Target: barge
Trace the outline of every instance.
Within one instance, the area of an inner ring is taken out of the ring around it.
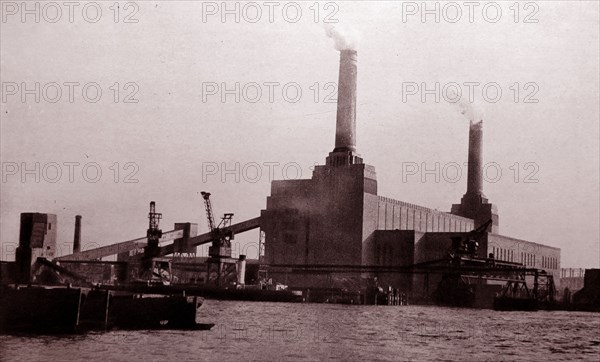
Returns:
[[[0,295],[0,333],[77,333],[92,330],[125,329],[210,329],[215,324],[200,324],[196,322],[196,315],[203,302],[202,298],[195,296],[173,295],[156,295],[128,292],[118,292],[97,288],[74,288],[67,286],[3,286]]]

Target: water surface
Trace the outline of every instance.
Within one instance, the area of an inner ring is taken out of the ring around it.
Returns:
[[[372,360],[395,361],[459,360],[464,361],[507,360],[556,361],[586,360],[597,361],[600,356],[600,314],[579,312],[497,312],[490,310],[461,309],[424,306],[364,306],[321,304],[302,304],[247,302],[206,300],[198,315],[198,321],[217,324],[211,331],[114,331],[103,333],[96,332],[73,336],[0,336],[0,357],[1,361],[32,360],[56,361],[85,359],[90,361],[175,360],[233,361],[326,360],[361,361]]]

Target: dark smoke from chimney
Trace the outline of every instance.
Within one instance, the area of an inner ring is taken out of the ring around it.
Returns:
[[[81,222],[82,216],[78,215],[75,218],[75,227],[74,236],[73,249],[73,253],[77,253],[80,252],[81,248]]]

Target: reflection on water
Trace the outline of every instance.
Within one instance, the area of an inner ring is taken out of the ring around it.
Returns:
[[[600,355],[600,314],[567,312],[495,312],[491,310],[480,310],[417,306],[398,307],[244,302],[207,300],[199,313],[199,322],[216,323],[212,331],[115,331],[64,337],[44,336],[0,336],[0,360],[7,360],[147,360],[274,360],[342,360],[346,361],[371,360],[461,360],[465,361],[498,360],[597,360]]]

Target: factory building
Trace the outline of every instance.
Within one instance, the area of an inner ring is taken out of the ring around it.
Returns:
[[[491,204],[483,193],[482,160],[482,120],[471,121],[469,135],[468,174],[467,191],[459,204],[452,205],[450,212],[443,212],[378,195],[375,167],[364,163],[356,148],[356,106],[357,52],[353,50],[341,50],[340,58],[335,146],[326,159],[325,165],[316,166],[311,179],[273,181],[265,210],[261,214],[261,227],[265,234],[265,264],[277,265],[404,266],[446,258],[454,236],[462,236],[492,219],[485,236],[480,241],[478,252],[481,258],[493,254],[496,259],[516,262],[549,271],[558,282],[560,266],[560,249],[500,235],[498,213],[495,205]],[[377,275],[383,283],[419,294],[420,279],[408,275]],[[292,287],[308,288],[332,282],[316,275],[281,275],[276,275]],[[363,273],[356,278],[372,277]]]
[[[17,282],[28,283],[31,274],[38,257],[53,259],[56,253],[57,227],[57,217],[55,214],[35,213],[21,213],[20,228],[19,245],[16,250],[15,274]]]
[[[428,299],[442,278],[441,274],[430,275],[408,268],[416,264],[447,265],[453,239],[464,238],[472,230],[485,227],[479,238],[478,257],[490,257],[484,263],[500,261],[522,264],[530,268],[542,269],[554,276],[555,283],[559,285],[561,249],[500,235],[498,210],[483,193],[483,121],[471,119],[469,131],[467,190],[458,204],[451,205],[451,212],[444,212],[378,195],[375,167],[364,163],[356,148],[357,51],[347,49],[340,52],[335,146],[326,158],[324,165],[316,166],[311,179],[273,181],[266,205],[260,216],[231,226],[230,232],[240,233],[260,227],[264,235],[264,254],[259,263],[268,266],[269,277],[295,288],[314,290],[332,288],[364,290],[364,284],[378,278],[379,285],[397,288],[413,297]],[[177,222],[173,230],[163,234],[156,221],[161,218],[151,203],[149,232],[146,237],[81,252],[81,216],[75,216],[74,254],[57,258],[62,264],[63,273],[73,272],[93,276],[92,280],[106,282],[137,276],[131,258],[150,244],[150,236],[154,236],[155,248],[160,241],[174,240],[173,244],[152,251],[157,256],[173,254],[176,261],[191,260],[190,265],[180,265],[179,279],[190,283],[202,279],[206,282],[212,274],[205,264],[194,263],[196,246],[213,241],[214,231],[198,236],[197,224]],[[36,271],[35,261],[39,257],[54,259],[56,246],[56,216],[51,214],[22,213],[20,238],[15,264],[1,264],[0,280],[11,274],[25,284]],[[504,282],[484,281],[480,283],[491,293]],[[341,272],[311,272],[309,267],[337,267]],[[117,262],[99,262],[102,257],[117,254]],[[285,271],[295,266],[304,267],[302,273]]]

